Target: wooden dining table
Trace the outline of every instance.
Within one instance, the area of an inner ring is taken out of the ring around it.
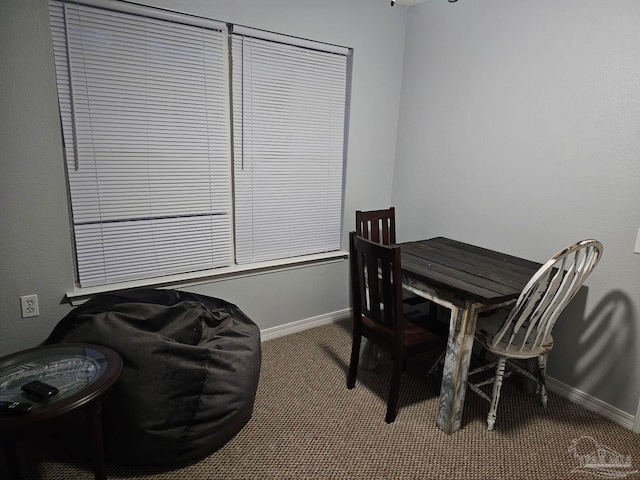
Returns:
[[[517,257],[443,237],[425,240],[401,243],[403,288],[444,307],[450,309],[449,332],[444,363],[437,421],[438,427],[450,435],[460,428],[467,385],[467,379],[477,321],[479,313],[499,308],[514,303],[527,283],[542,264]]]

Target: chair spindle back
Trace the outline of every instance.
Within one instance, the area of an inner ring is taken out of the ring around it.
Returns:
[[[603,245],[595,240],[583,240],[565,248],[548,260],[528,282],[491,344],[495,346],[499,345],[512,351],[525,353],[540,350],[551,332],[559,315],[581,287],[602,256]]]
[[[395,207],[388,208],[390,209],[366,211],[356,211],[356,231],[357,235],[376,243],[387,245],[396,243],[395,218]]]
[[[401,252],[399,246],[385,246],[359,236],[354,232],[350,232],[350,257],[352,280],[352,292],[354,315],[357,321],[364,315],[379,324],[390,329],[401,329],[402,305]]]

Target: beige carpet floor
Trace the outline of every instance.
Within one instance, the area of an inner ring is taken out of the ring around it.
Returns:
[[[446,435],[435,426],[439,378],[427,378],[426,371],[437,355],[425,354],[409,360],[403,379],[400,411],[396,422],[389,425],[384,422],[390,365],[386,358],[375,371],[360,370],[356,389],[348,390],[345,385],[350,346],[350,321],[343,321],[264,342],[261,378],[252,419],[239,434],[221,449],[194,463],[170,467],[137,467],[108,465],[108,478],[121,480],[288,479],[493,479],[497,480],[544,479],[640,478],[640,436],[552,393],[546,410],[534,398],[526,395],[517,377],[513,376],[505,382],[495,430],[489,433],[484,426],[488,403],[468,390],[462,429],[453,435]],[[42,441],[20,445],[18,449],[24,480],[88,480],[94,477],[90,466],[52,450]],[[598,450],[606,456],[610,465],[595,468],[581,468],[580,462]]]

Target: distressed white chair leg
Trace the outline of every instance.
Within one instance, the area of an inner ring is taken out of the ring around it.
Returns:
[[[546,371],[546,355],[541,355],[537,357],[538,363],[539,382],[540,394],[540,399],[542,406],[546,408],[548,399],[546,389],[546,375],[545,371]]]
[[[501,386],[502,384],[505,371],[506,362],[506,358],[501,357],[498,361],[496,369],[495,379],[493,383],[493,389],[490,410],[487,419],[487,430],[493,430],[495,424],[497,413],[497,407],[499,402]]]

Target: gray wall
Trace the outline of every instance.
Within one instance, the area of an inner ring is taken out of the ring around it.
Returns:
[[[66,293],[74,287],[70,228],[56,93],[52,46],[48,23],[48,5],[46,0],[0,0],[0,356],[35,346],[47,336],[55,325],[71,308],[63,302]],[[406,16],[406,8],[390,8],[386,1],[352,0],[348,1],[276,0],[145,0],[146,4],[354,48],[351,120],[346,181],[344,247],[348,231],[354,228],[354,209],[389,205],[399,105]],[[263,329],[346,309],[349,305],[348,266],[346,260],[334,263],[193,286],[189,290],[222,298],[237,304]],[[38,293],[40,304],[40,317],[20,319],[19,295]]]
[[[587,238],[597,238],[605,245],[604,257],[587,282],[588,286],[564,314],[555,330],[556,345],[550,356],[548,375],[635,416],[640,389],[640,331],[637,324],[640,295],[640,255],[632,253],[640,218],[640,3],[635,0],[569,0],[557,1],[493,0],[460,0],[455,3],[432,0],[412,8],[408,20],[397,149],[392,201],[406,220],[398,223],[400,241],[443,235],[542,262],[569,243]]]

